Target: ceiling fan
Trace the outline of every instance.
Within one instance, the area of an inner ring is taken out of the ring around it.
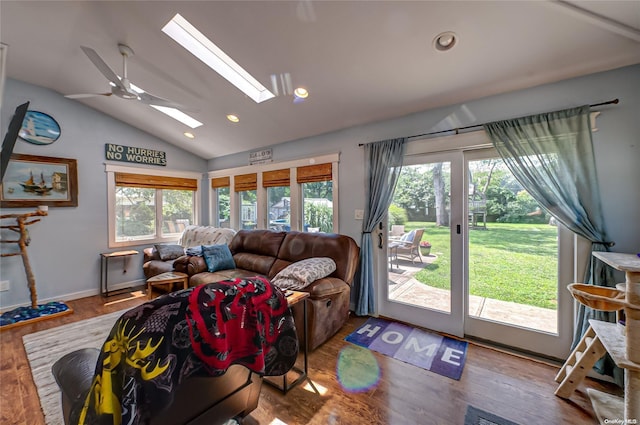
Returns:
[[[179,109],[185,109],[183,105],[177,104],[166,99],[148,93],[131,83],[127,75],[127,62],[128,58],[134,55],[133,49],[123,44],[118,44],[118,48],[123,58],[123,70],[122,77],[119,77],[101,58],[94,49],[83,46],[80,47],[94,65],[105,76],[112,86],[111,92],[103,93],[69,94],[64,96],[71,99],[77,99],[98,96],[110,96],[114,95],[123,99],[132,100],[137,100],[145,104],[159,106],[169,107]]]

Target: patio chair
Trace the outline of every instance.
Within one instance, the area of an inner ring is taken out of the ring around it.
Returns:
[[[424,229],[417,229],[408,233],[401,238],[398,246],[394,247],[396,259],[400,255],[407,257],[411,260],[412,264],[415,263],[415,259],[417,256],[421,263],[423,262],[421,254],[419,245],[424,233]]]
[[[404,225],[392,225],[391,228],[389,235],[391,237],[398,237],[402,236],[405,232]]]

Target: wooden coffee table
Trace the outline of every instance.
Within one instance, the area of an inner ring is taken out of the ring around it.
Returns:
[[[184,273],[178,272],[165,272],[147,279],[147,290],[148,298],[152,300],[152,293],[153,287],[163,285],[178,283],[182,283],[183,289],[188,289],[188,275]]]

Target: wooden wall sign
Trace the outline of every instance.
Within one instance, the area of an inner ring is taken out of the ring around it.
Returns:
[[[119,145],[115,144],[107,143],[105,145],[105,156],[107,160],[126,162],[131,163],[155,165],[162,166],[166,166],[166,154],[164,151]]]
[[[249,152],[249,165],[269,163],[272,162],[272,155],[273,153],[271,148],[267,148],[269,149],[264,149],[259,151]]]

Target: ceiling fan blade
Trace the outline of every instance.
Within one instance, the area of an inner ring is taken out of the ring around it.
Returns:
[[[167,107],[173,108],[185,111],[196,112],[191,109],[185,106],[151,94],[146,92],[138,94],[140,101],[146,104]]]
[[[76,99],[92,97],[99,96],[110,96],[113,94],[110,92],[108,93],[95,93],[77,94],[65,95],[64,97],[72,99]]]
[[[102,59],[97,53],[96,51],[88,47],[81,46],[81,48],[94,65],[107,79],[117,86],[125,90],[127,90],[117,75]]]

